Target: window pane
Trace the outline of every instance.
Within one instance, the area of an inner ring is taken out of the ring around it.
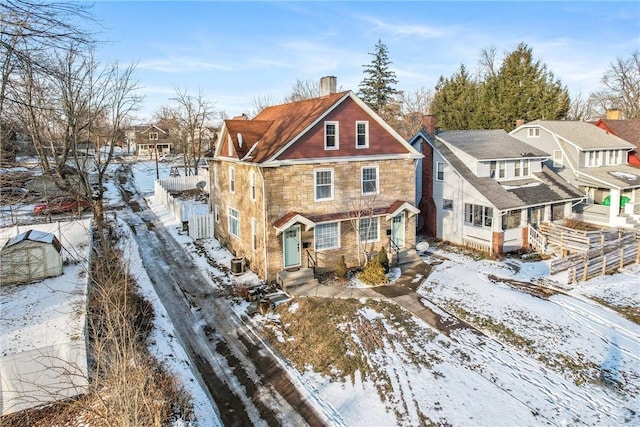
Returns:
[[[332,175],[331,171],[316,171],[316,200],[331,198],[332,196]]]
[[[378,218],[376,217],[374,218],[364,218],[360,219],[359,229],[360,239],[361,242],[372,241],[378,240]]]
[[[367,132],[367,124],[365,123],[357,123],[357,145],[360,146],[366,146],[367,144],[367,138],[366,140]]]
[[[377,168],[362,168],[362,188],[363,194],[377,193]]]
[[[326,124],[325,127],[325,143],[326,147],[334,147],[336,146],[335,141],[336,129],[336,125],[334,124]]]
[[[315,229],[315,246],[316,250],[336,248],[338,247],[338,223],[329,223],[327,224],[320,224],[316,225]]]

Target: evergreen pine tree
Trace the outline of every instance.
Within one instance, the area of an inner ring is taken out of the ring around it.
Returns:
[[[395,72],[389,68],[392,62],[390,61],[387,47],[379,39],[374,52],[368,54],[373,56],[371,63],[363,66],[365,76],[359,86],[360,90],[358,94],[361,99],[372,108],[375,112],[380,113],[390,104],[397,91],[394,87],[397,82]]]
[[[476,119],[478,88],[477,82],[473,80],[467,71],[465,66],[461,65],[459,71],[449,78],[445,78],[441,76],[436,86],[436,91],[431,106],[431,113],[436,115],[438,119],[438,125],[440,129],[453,130],[458,130],[473,129],[477,128]]]

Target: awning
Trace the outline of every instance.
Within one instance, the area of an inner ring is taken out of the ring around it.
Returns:
[[[275,222],[273,225],[276,230],[277,235],[281,234],[285,230],[298,223],[305,225],[305,231],[311,230],[315,227],[316,223],[299,213],[295,212],[289,212]]]

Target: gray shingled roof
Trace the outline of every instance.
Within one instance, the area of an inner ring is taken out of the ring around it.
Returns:
[[[527,180],[522,180],[500,183],[489,177],[478,177],[468,168],[466,164],[455,155],[446,144],[436,139],[434,146],[451,166],[457,170],[467,182],[480,192],[499,210],[512,210],[549,203],[555,203],[565,201],[582,199],[583,195],[579,190],[573,187],[546,167],[540,173],[534,174],[534,178]]]
[[[583,150],[604,149],[634,149],[634,145],[598,127],[586,122],[576,121],[554,121],[536,120],[523,125],[527,127],[534,126],[539,126],[565,139]]]
[[[545,158],[551,155],[522,141],[510,135],[502,129],[498,130],[461,130],[437,132],[436,137],[479,160],[519,159],[522,158]]]

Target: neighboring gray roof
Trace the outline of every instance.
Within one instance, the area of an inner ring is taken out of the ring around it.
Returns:
[[[502,129],[496,130],[467,130],[445,131],[436,133],[436,137],[479,160],[515,159],[524,158],[545,158],[551,155],[522,141],[510,135]]]
[[[523,125],[526,127],[540,126],[548,131],[557,135],[568,141],[583,150],[606,149],[634,149],[634,145],[598,127],[586,122],[576,121],[554,121],[536,120]]]
[[[520,209],[525,207],[557,202],[582,199],[583,195],[579,190],[573,187],[546,167],[539,173],[534,174],[534,178],[500,183],[489,177],[479,177],[469,169],[465,163],[461,160],[440,140],[435,140],[434,146],[453,168],[457,170],[467,182],[480,192],[499,210],[505,210]]]
[[[586,168],[580,169],[581,174],[577,180],[578,183],[583,182],[590,185],[600,187],[605,183],[609,186],[613,188],[623,189],[640,188],[640,168],[627,165],[612,166],[592,168]]]

